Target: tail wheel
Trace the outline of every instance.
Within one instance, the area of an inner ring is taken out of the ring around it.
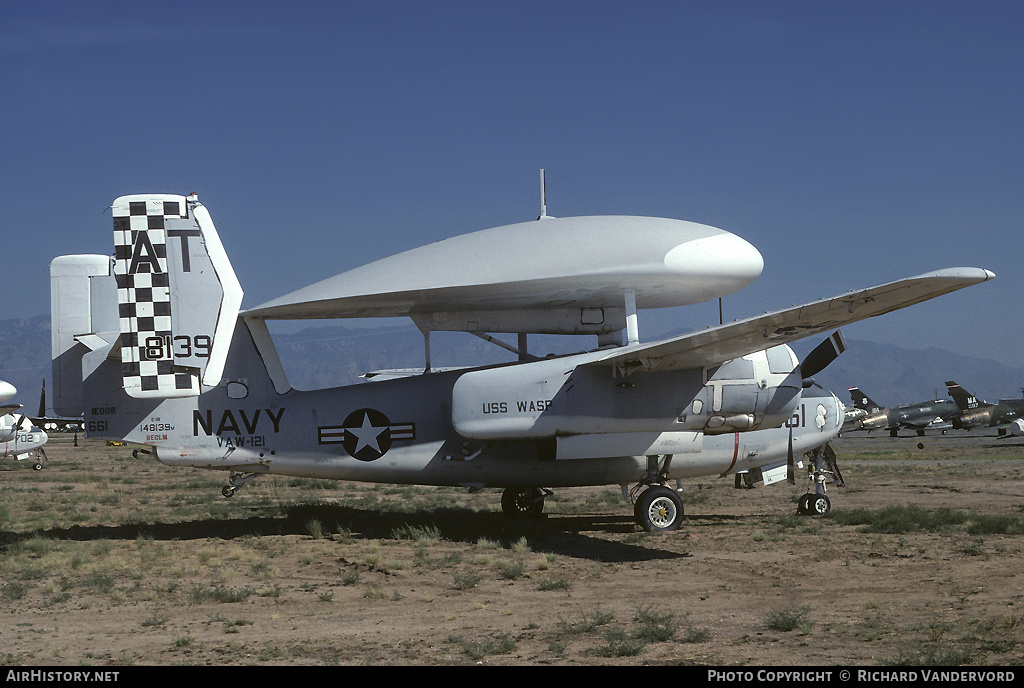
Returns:
[[[684,514],[684,507],[681,499],[675,491],[663,486],[652,486],[642,493],[636,503],[634,512],[637,523],[647,532],[664,532],[677,530],[681,526]]]

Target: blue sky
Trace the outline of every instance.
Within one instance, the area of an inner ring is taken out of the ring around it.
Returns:
[[[846,336],[914,347],[933,346],[1024,366],[1021,251],[1024,196],[1023,5],[1017,2],[427,2],[6,2],[0,30],[0,218],[6,289],[0,319],[48,313],[48,265],[56,254],[111,252],[110,202],[119,195],[144,192],[197,193],[212,214],[246,294],[246,308],[369,261],[450,236],[537,217],[539,168],[547,169],[548,211],[551,215],[640,214],[700,221],[735,232],[760,248],[766,270],[754,285],[724,301],[728,320],[940,268],[964,265],[993,269],[996,281],[845,329]],[[685,310],[640,314],[642,334],[717,322],[717,303]]]

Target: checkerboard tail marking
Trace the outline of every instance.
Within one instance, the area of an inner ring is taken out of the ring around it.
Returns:
[[[114,270],[117,288],[120,325],[120,345],[123,385],[128,394],[135,397],[168,397],[197,395],[199,391],[198,376],[193,372],[175,366],[173,347],[174,329],[168,265],[166,224],[169,217],[178,219],[187,216],[186,198],[179,196],[131,196],[119,198],[113,205],[113,220],[115,252]]]

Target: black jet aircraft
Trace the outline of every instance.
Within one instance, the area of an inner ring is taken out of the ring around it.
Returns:
[[[1005,400],[997,404],[993,404],[978,400],[975,396],[953,381],[947,381],[946,385],[949,393],[958,408],[958,412],[952,419],[953,428],[969,430],[976,427],[995,427],[1007,425],[1024,417],[1024,399],[1018,400]]]
[[[949,400],[932,400],[904,406],[890,407],[883,407],[872,400],[856,386],[848,388],[856,409],[863,409],[867,415],[857,421],[861,429],[867,430],[884,429],[888,430],[891,436],[896,437],[900,428],[913,429],[919,436],[923,436],[927,428],[950,428],[948,421],[959,412],[957,405]]]

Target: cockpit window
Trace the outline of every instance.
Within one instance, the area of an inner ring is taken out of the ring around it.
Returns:
[[[728,361],[720,366],[708,370],[708,379],[723,380],[749,380],[753,378],[753,362],[742,358],[739,358]]]
[[[791,372],[795,369],[797,364],[791,351],[788,347],[782,346],[777,346],[767,350],[767,356],[770,373],[787,374]]]

